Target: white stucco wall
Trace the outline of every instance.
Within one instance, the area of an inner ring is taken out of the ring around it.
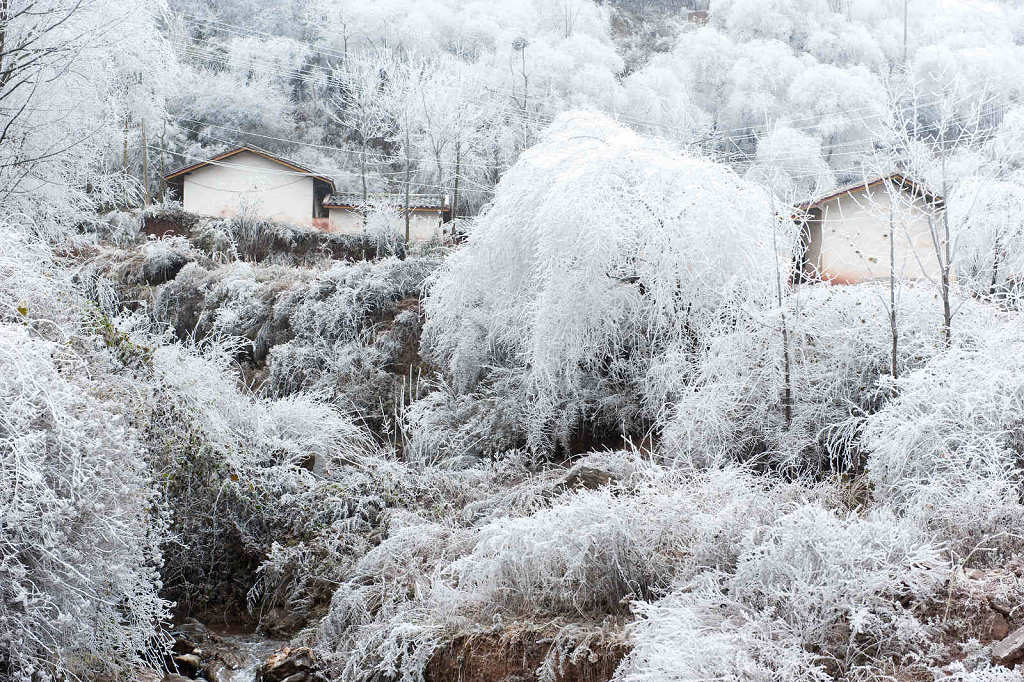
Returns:
[[[838,283],[850,283],[889,278],[890,248],[890,201],[888,191],[882,184],[872,188],[842,195],[823,204],[820,232],[815,224],[811,226],[811,243],[808,252],[810,263],[824,279]],[[895,269],[898,277],[912,279],[935,278],[939,271],[928,220],[929,213],[937,220],[941,217],[922,199],[913,199],[907,192],[894,200],[895,234]]]
[[[265,219],[302,225],[311,225],[313,217],[314,178],[295,175],[286,167],[251,152],[242,152],[223,160],[219,165],[207,165],[187,174],[184,178],[183,206],[186,211],[208,216],[231,216],[237,214],[243,206],[250,206],[257,215]]]
[[[410,220],[410,241],[427,241],[441,234],[440,225],[440,211],[415,210],[412,214]],[[329,219],[330,231],[346,234],[361,234],[363,227],[363,217],[359,212],[351,209],[337,208],[329,208]],[[400,229],[404,230],[404,220]]]

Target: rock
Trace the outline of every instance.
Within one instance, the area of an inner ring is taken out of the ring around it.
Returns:
[[[580,488],[595,490],[617,482],[626,481],[634,474],[636,463],[634,453],[621,451],[597,452],[585,455],[571,467],[559,484],[560,488]]]
[[[613,473],[594,468],[583,466],[577,466],[572,468],[566,477],[564,483],[567,488],[577,488],[581,487],[590,490],[595,490],[605,486],[617,480],[617,477]]]
[[[172,660],[177,671],[191,678],[195,678],[198,674],[202,666],[202,662],[199,656],[193,653],[174,655]]]
[[[169,673],[163,677],[162,682],[192,682],[191,679],[177,674]]]
[[[285,647],[270,656],[260,669],[258,679],[262,682],[306,682],[312,679],[312,671],[314,663],[314,657],[312,651],[307,647]]]
[[[203,676],[210,682],[230,682],[233,675],[233,671],[237,666],[233,667],[220,660],[215,660],[204,665]]]
[[[1016,630],[1000,641],[992,647],[992,658],[995,663],[1003,665],[1009,665],[1024,659],[1024,627]]]

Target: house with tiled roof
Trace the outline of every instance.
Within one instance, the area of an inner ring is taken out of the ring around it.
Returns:
[[[366,201],[361,193],[337,192],[333,180],[297,163],[253,146],[241,146],[207,159],[197,160],[164,176],[166,181],[187,212],[211,217],[231,217],[243,211],[265,220],[308,226],[339,233],[358,234],[364,230],[364,216],[375,206],[387,204],[403,212],[406,200],[404,193],[367,195]],[[409,199],[409,224],[411,241],[425,241],[442,235],[450,213],[444,197],[434,194],[410,194]]]
[[[326,227],[328,214],[323,201],[336,190],[333,180],[301,165],[256,147],[241,146],[207,159],[197,160],[164,176],[166,181],[187,212],[205,216],[230,217],[244,210],[264,219],[298,225]]]
[[[367,194],[365,203],[361,193],[332,193],[323,200],[323,207],[327,210],[329,217],[329,229],[333,232],[356,234],[362,231],[365,213],[373,206],[383,204],[395,207],[400,212],[404,211],[406,198],[403,193],[386,194],[382,193]],[[409,199],[409,241],[426,241],[443,236],[445,225],[449,219],[449,208],[444,198],[436,194],[410,194]]]
[[[899,173],[863,179],[807,200],[794,207],[794,218],[800,230],[801,240],[794,276],[797,282],[827,281],[839,284],[848,284],[889,278],[891,263],[897,277],[909,279],[938,279],[940,267],[935,248],[940,245],[943,199],[919,183]]]

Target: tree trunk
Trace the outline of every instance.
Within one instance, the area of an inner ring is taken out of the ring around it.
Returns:
[[[127,208],[129,204],[128,193],[128,137],[129,123],[126,115],[123,142],[123,181],[124,185],[123,190],[123,195],[124,207]]]
[[[444,218],[444,201],[445,197],[444,188],[443,162],[441,156],[441,149],[437,148],[435,151],[435,162],[437,170],[438,184],[439,212],[439,231],[443,232]]]
[[[148,174],[149,172],[148,159],[148,150],[146,133],[144,120],[141,124],[142,163],[142,179],[144,191],[144,206],[149,207],[151,198]]]
[[[368,194],[366,176],[366,158],[367,146],[365,142],[365,137],[360,150],[360,168],[362,195],[362,204],[361,209],[363,226],[365,230],[367,220],[367,212]]]
[[[461,141],[457,140],[456,145],[455,172],[453,197],[452,206],[452,229],[454,237],[455,221],[458,215],[459,203],[459,189],[461,165]]]
[[[951,242],[951,233],[948,215],[948,207],[944,207],[942,214],[942,219],[944,231],[944,261],[941,273],[942,277],[942,291],[944,322],[944,337],[947,348],[951,346],[951,326],[952,316],[950,298],[950,284],[952,263]],[[945,158],[943,156],[942,171],[943,197],[949,197]]]
[[[998,283],[998,276],[1000,261],[1000,251],[1001,249],[999,236],[997,236],[994,243],[994,247],[993,270],[989,292],[989,296],[991,297],[995,296]]]
[[[898,343],[899,339],[895,295],[896,282],[895,263],[895,226],[893,200],[890,189],[890,232],[889,236],[890,244],[890,305],[889,312],[891,332],[891,374],[894,380],[898,378]]]
[[[407,121],[405,133],[405,186],[404,209],[405,233],[405,245],[409,246],[411,235],[410,225],[411,217],[410,207],[411,177],[411,159],[409,154],[410,146],[410,136],[409,127]]]

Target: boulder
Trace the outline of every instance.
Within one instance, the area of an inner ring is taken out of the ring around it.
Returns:
[[[187,677],[193,678],[197,677],[202,667],[202,662],[199,656],[194,653],[187,653],[173,656],[173,663],[176,670]]]
[[[307,647],[290,647],[286,646],[269,657],[261,667],[257,678],[259,682],[312,682],[313,676],[314,656],[312,650]]]
[[[1008,666],[1021,661],[1024,657],[1024,626],[1011,633],[992,647],[992,658],[995,663]]]

